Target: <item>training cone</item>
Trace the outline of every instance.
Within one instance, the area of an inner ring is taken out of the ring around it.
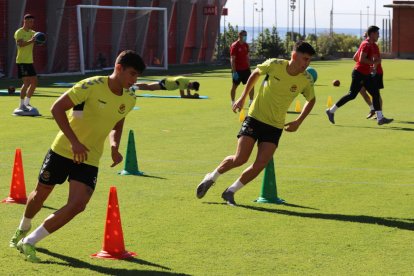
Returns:
[[[297,100],[295,106],[295,112],[301,112],[301,107],[300,102],[301,101]]]
[[[245,112],[243,107],[240,111],[239,116],[239,121],[242,122],[244,121],[245,117]]]
[[[10,193],[9,197],[1,201],[3,203],[13,203],[26,204],[27,200],[26,193],[24,175],[23,166],[22,162],[21,149],[16,149],[15,154],[14,166],[13,168],[12,179],[10,189]]]
[[[128,141],[125,159],[124,169],[118,174],[123,175],[140,175],[138,176],[144,175],[144,173],[140,171],[139,172],[136,153],[134,135],[133,130],[130,130],[129,133]]]
[[[272,158],[267,165],[264,172],[264,177],[263,177],[261,193],[258,199],[255,200],[255,202],[262,203],[270,203],[283,204],[285,201],[282,199],[278,198],[277,193],[276,181],[273,158]]]
[[[109,259],[122,259],[131,258],[137,255],[136,253],[126,251],[125,248],[122,228],[116,188],[112,186],[110,190],[107,211],[106,222],[104,234],[103,249],[99,252],[91,255],[91,257]]]
[[[327,103],[327,107],[329,108],[333,105],[332,101],[332,97],[330,96],[328,96]]]

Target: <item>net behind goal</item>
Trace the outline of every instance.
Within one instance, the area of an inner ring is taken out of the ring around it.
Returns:
[[[91,5],[77,5],[76,8],[65,8],[62,19],[60,38],[57,48],[52,72],[80,72],[84,74],[91,71],[113,68],[115,60],[119,52],[128,49],[137,51],[142,57],[147,65],[147,69],[168,69],[167,42],[167,9],[154,7],[107,6]]]

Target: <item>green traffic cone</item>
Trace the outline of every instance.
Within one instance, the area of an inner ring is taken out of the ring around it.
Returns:
[[[264,172],[264,177],[263,177],[261,193],[258,199],[255,200],[255,202],[262,203],[270,203],[283,204],[285,201],[282,199],[278,198],[277,194],[276,179],[275,174],[274,163],[273,158],[272,158],[267,165]]]
[[[125,159],[124,168],[125,169],[118,173],[121,175],[140,175],[138,176],[144,175],[144,173],[140,171],[139,172],[136,153],[134,137],[133,130],[130,130],[129,132],[127,149]]]

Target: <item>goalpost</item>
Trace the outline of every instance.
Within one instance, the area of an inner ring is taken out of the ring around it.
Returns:
[[[87,5],[76,5],[79,52],[79,67],[81,74],[101,68],[106,69],[113,68],[116,57],[120,51],[128,49],[136,51],[143,57],[148,69],[168,69],[168,44],[167,8],[151,7],[111,6]],[[90,11],[86,13],[81,11]]]

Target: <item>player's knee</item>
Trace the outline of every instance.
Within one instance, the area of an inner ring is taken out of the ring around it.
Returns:
[[[86,209],[87,203],[79,202],[75,202],[77,203],[73,203],[69,205],[69,207],[71,211],[71,213],[76,215],[77,214],[78,214],[82,212]]]
[[[244,164],[248,161],[248,157],[236,156],[233,158],[233,162],[234,166],[238,167],[239,166],[243,165]]]

